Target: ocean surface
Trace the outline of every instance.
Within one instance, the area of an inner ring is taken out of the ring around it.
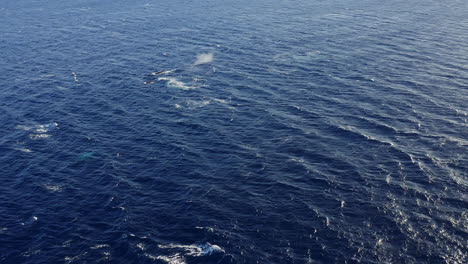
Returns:
[[[362,0],[321,1],[315,0],[202,1],[108,0],[2,0],[0,10],[0,263],[347,263],[468,263],[468,1]]]

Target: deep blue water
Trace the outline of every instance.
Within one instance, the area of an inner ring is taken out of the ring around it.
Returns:
[[[73,1],[2,0],[0,6],[0,263],[417,263],[468,263],[468,2],[452,0],[424,1],[408,0],[276,1],[231,1],[77,0]]]

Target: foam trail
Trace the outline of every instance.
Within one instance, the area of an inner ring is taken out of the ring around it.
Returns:
[[[194,64],[195,65],[210,63],[213,61],[213,53],[204,53],[197,55],[197,58]]]

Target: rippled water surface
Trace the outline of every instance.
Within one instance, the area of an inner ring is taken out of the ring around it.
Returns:
[[[392,1],[363,0],[323,1],[309,0],[209,1],[95,0],[57,1],[0,1],[0,263],[424,263],[468,263],[468,1]]]

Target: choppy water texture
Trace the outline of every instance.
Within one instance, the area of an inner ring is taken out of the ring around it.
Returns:
[[[148,1],[39,1],[28,0],[0,2],[0,263],[468,263],[468,175],[468,1],[363,1],[276,1]]]

